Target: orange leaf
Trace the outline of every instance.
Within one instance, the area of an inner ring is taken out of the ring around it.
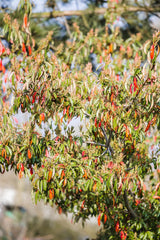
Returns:
[[[28,149],[28,157],[30,160],[32,156],[31,153],[30,149]]]
[[[3,74],[4,74],[6,70],[4,66],[2,64],[2,70]]]
[[[63,115],[60,120],[61,124],[63,121]]]
[[[160,196],[153,196],[154,199],[160,199]]]
[[[28,18],[27,20],[27,14],[25,12],[24,17],[24,26],[27,27],[27,22]]]
[[[20,169],[18,176],[19,176],[19,180],[20,179],[23,177],[23,173]]]
[[[143,182],[143,191],[146,191],[146,186]]]
[[[100,213],[97,220],[98,220],[98,224],[100,227],[101,221],[101,213]]]
[[[50,170],[48,174],[48,182],[50,182],[52,177],[52,170]]]
[[[58,213],[61,214],[62,212],[62,208],[60,206],[58,209]]]
[[[67,117],[69,117],[69,110],[70,106],[68,106],[67,109]]]
[[[61,181],[65,175],[65,173],[63,169],[61,175]]]
[[[81,209],[85,208],[84,207],[85,200],[84,199],[81,205]]]
[[[113,46],[112,42],[109,46],[109,53],[112,53],[113,51]]]
[[[51,201],[54,197],[54,189],[50,189],[49,192],[49,198]]]
[[[22,43],[22,52],[26,53],[26,48],[24,43]]]
[[[128,138],[129,134],[129,129],[130,128],[126,127],[126,138]]]
[[[96,182],[93,186],[93,190],[95,193],[96,187]]]
[[[45,114],[43,113],[40,114],[42,121],[46,120],[45,119]]]
[[[107,219],[107,215],[105,213],[104,215],[104,225],[106,223]]]
[[[3,158],[4,156],[6,159],[6,151],[7,150],[3,149],[1,154]]]
[[[160,187],[160,181],[156,186],[155,190],[156,190],[157,192]]]
[[[83,176],[86,180],[87,178],[87,172],[88,171],[84,170],[84,175]]]
[[[113,102],[113,100],[114,94],[112,92],[111,97],[111,102]]]
[[[65,177],[63,184],[64,188],[65,187],[67,183],[67,179]]]

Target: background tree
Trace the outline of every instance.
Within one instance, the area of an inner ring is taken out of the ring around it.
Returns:
[[[71,212],[76,222],[80,219],[84,221],[91,216],[97,216],[97,223],[105,226],[105,239],[158,239],[160,235],[159,221],[160,217],[159,208],[160,191],[159,174],[159,155],[155,148],[159,143],[160,117],[160,102],[159,63],[157,59],[159,52],[159,32],[154,33],[152,41],[148,40],[145,44],[141,45],[141,34],[137,34],[124,41],[118,29],[108,21],[104,33],[100,35],[98,31],[91,29],[86,36],[81,30],[78,25],[74,23],[70,42],[65,45],[61,44],[53,47],[52,32],[49,32],[46,38],[41,40],[36,47],[36,42],[32,37],[30,28],[31,6],[28,1],[23,1],[19,12],[23,12],[23,20],[19,23],[8,14],[4,16],[5,25],[2,33],[11,45],[11,49],[5,48],[1,41],[0,48],[1,59],[0,66],[3,92],[4,96],[1,101],[0,132],[0,149],[1,173],[12,169],[18,174],[20,179],[24,175],[29,177],[33,188],[32,195],[36,202],[42,199],[51,206],[56,205],[59,213]],[[92,72],[92,66],[89,60],[89,54],[96,54],[98,68],[96,72]],[[20,112],[27,113],[30,119],[21,125],[15,115]],[[7,73],[3,63],[6,56],[10,59]],[[108,19],[114,21],[117,16],[113,11]],[[9,96],[10,100],[6,101]]]
[[[86,3],[86,10],[80,10],[82,2],[77,0],[76,0],[76,4],[77,8],[73,12],[69,11],[59,12],[59,7],[58,3],[61,2],[68,7],[69,4],[71,4],[69,0],[65,1],[55,0],[48,0],[44,6],[44,12],[38,13],[32,14],[32,19],[30,19],[30,25],[32,34],[38,43],[41,38],[46,37],[47,31],[54,30],[54,36],[53,36],[55,43],[62,41],[66,41],[66,39],[70,38],[70,32],[72,29],[73,22],[78,22],[76,23],[80,26],[80,30],[85,34],[92,28],[98,28],[103,34],[105,23],[105,17],[104,13],[107,10],[103,7],[108,5],[111,11],[116,10],[119,21],[120,22],[116,24],[123,26],[121,30],[125,39],[131,36],[132,33],[136,33],[141,32],[143,36],[143,42],[152,36],[153,31],[152,31],[156,24],[155,23],[159,18],[160,7],[159,2],[154,0],[148,1],[140,1],[132,0],[134,1],[120,0],[116,1],[98,0],[97,1],[91,0],[83,0],[83,4]],[[4,12],[12,12],[13,18],[18,16],[19,21],[21,21],[22,17],[18,8],[16,12],[9,8],[11,4],[12,0],[10,0],[1,2],[0,26],[4,26],[3,17]],[[56,18],[58,16],[67,16],[60,20]],[[32,1],[32,7],[35,8],[36,6],[34,1]],[[119,3],[117,8],[113,8],[115,3]],[[160,23],[156,27],[160,30]],[[153,18],[157,16],[157,19]],[[68,12],[70,13],[68,17]],[[111,6],[112,3],[113,9]],[[45,12],[46,10],[49,12]],[[121,15],[122,19],[120,17]]]

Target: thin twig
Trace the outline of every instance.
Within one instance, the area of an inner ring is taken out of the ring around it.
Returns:
[[[64,21],[65,26],[68,34],[71,40],[72,36],[69,25],[65,16],[62,16],[62,17]],[[57,4],[56,5],[57,8],[60,12],[60,10]]]
[[[128,199],[127,192],[125,189],[124,194],[124,199],[125,205],[127,209],[133,218],[138,218],[138,216],[130,205]]]

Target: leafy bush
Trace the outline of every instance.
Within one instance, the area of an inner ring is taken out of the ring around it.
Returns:
[[[1,105],[0,123],[1,127],[0,136],[0,157],[2,173],[13,168],[20,178],[24,175],[29,177],[33,188],[32,195],[36,202],[42,199],[51,205],[56,204],[59,213],[72,212],[76,222],[80,219],[84,221],[91,216],[97,216],[98,225],[103,224],[105,228],[105,237],[100,235],[100,239],[156,239],[160,236],[159,213],[160,186],[159,179],[160,175],[158,150],[154,155],[155,146],[159,144],[160,116],[160,85],[159,76],[160,70],[158,61],[160,33],[156,32],[153,36],[153,41],[149,40],[143,45],[139,44],[142,37],[139,33],[123,42],[119,30],[108,22],[103,36],[98,34],[98,30],[91,29],[85,37],[75,23],[72,38],[65,47],[62,43],[53,51],[52,32],[49,32],[46,38],[40,42],[37,48],[30,32],[29,12],[30,8],[29,2],[25,1],[23,7],[25,11],[23,21],[21,25],[6,14],[4,18],[5,24],[3,33],[11,44],[11,49],[6,49],[1,42],[0,51],[1,56],[0,65],[3,93]],[[18,122],[16,113],[27,114],[29,120],[24,123]],[[98,69],[94,72],[92,70],[91,55],[93,52]],[[7,56],[10,60],[6,72],[2,59]]]

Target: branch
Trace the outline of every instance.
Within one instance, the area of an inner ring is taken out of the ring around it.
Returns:
[[[106,133],[103,127],[102,126],[100,127],[102,131],[106,141],[106,146],[105,146],[108,150],[109,152],[110,150],[110,154],[112,152],[113,154],[113,150],[111,146],[110,145],[111,138],[112,132],[113,131],[110,131],[109,140]]]
[[[127,195],[127,191],[125,189],[124,194],[124,199],[125,205],[127,209],[133,218],[138,218],[138,216],[130,205],[128,199]]]
[[[103,127],[102,126],[100,127],[102,131],[106,141],[106,145],[108,145],[109,142],[108,139],[107,135]]]
[[[135,168],[133,167],[125,169],[126,173],[127,172],[131,170]]]
[[[99,146],[106,147],[106,145],[104,144],[93,142],[85,142],[83,143],[89,144],[98,145]]]
[[[64,23],[69,37],[71,38],[71,33],[69,25],[64,15],[63,17]],[[57,4],[56,5],[56,6],[58,9],[59,11],[59,8]]]
[[[110,6],[108,9],[106,8],[96,8],[92,10],[92,9],[79,10],[61,11],[46,12],[40,13],[32,13],[31,18],[53,18],[67,16],[81,16],[87,14],[97,14],[104,15],[106,12],[108,10],[112,12],[112,11],[116,12],[116,11],[120,14],[122,14],[124,12],[134,12],[141,11],[150,13],[153,12],[160,12],[160,7],[143,7],[137,6],[139,7],[133,6],[128,6],[124,5],[122,6],[118,6],[118,9],[114,8],[114,6]]]
[[[110,156],[111,156],[111,152],[109,148],[103,152],[99,157],[99,158],[106,154],[108,151]]]
[[[106,8],[96,8],[93,10],[89,9],[83,10],[78,10],[62,11],[56,11],[50,12],[36,13],[32,13],[31,18],[51,18],[67,16],[81,16],[85,14],[93,14],[91,13],[99,14],[103,14],[101,15],[105,14],[106,10]]]

